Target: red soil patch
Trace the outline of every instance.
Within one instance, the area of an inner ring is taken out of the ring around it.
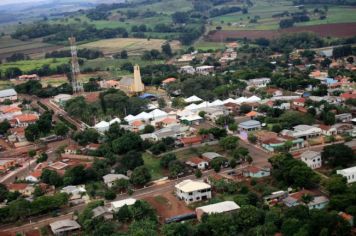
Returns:
[[[175,216],[189,213],[193,212],[191,209],[187,208],[187,207],[184,201],[181,201],[175,196],[170,192],[167,192],[160,195],[144,198],[145,201],[149,202],[150,205],[156,209],[161,221],[162,222],[167,218],[169,218]]]
[[[228,38],[242,38],[255,39],[263,37],[263,38],[272,39],[286,33],[307,32],[312,32],[320,36],[325,37],[351,37],[356,35],[356,23],[338,23],[336,24],[327,24],[308,26],[293,27],[291,28],[276,30],[233,30],[211,31],[208,36],[208,39],[212,41],[218,41],[225,40]]]

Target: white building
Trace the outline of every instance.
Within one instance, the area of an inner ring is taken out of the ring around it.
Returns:
[[[236,211],[240,209],[240,206],[235,203],[236,202],[230,201],[225,201],[219,203],[207,205],[205,206],[199,207],[195,209],[197,216],[198,220],[200,220],[203,215],[206,214],[210,215],[211,214],[217,214],[231,212]]]
[[[62,220],[54,222],[50,224],[50,227],[54,235],[66,235],[73,231],[79,230],[81,227],[77,222],[73,220],[65,219],[66,220]]]
[[[211,187],[210,185],[203,182],[198,181],[194,181],[189,179],[183,181],[176,185],[175,186],[175,192],[179,199],[183,200],[188,204],[199,201],[204,200],[210,199],[212,197],[211,192]]]
[[[312,169],[316,169],[321,167],[322,165],[321,155],[320,152],[317,152],[308,150],[308,151],[302,153],[301,156],[301,161],[302,161],[307,164],[307,166],[311,168]]]
[[[114,184],[114,182],[121,179],[126,179],[126,180],[130,179],[126,176],[121,174],[108,174],[104,176],[103,177],[104,182],[110,189]]]
[[[340,170],[337,170],[337,174],[341,175],[347,179],[347,183],[352,183],[356,182],[356,166],[355,166],[353,167],[352,167]]]
[[[17,92],[13,89],[7,89],[3,90],[0,90],[0,102],[4,102],[6,100],[10,100],[12,101],[17,100]]]
[[[320,128],[308,125],[298,125],[293,128],[293,131],[289,130],[284,130],[280,133],[283,135],[292,136],[290,137],[298,138],[302,138],[307,139],[320,136],[322,134],[322,130]]]
[[[187,65],[189,66],[184,66],[179,69],[179,71],[180,73],[193,74],[195,73],[195,70],[193,66],[191,66]]]
[[[132,198],[128,198],[128,199],[121,200],[119,201],[111,202],[111,209],[114,213],[115,212],[119,211],[120,208],[126,205],[129,206],[133,205],[134,203],[135,205],[136,199]]]
[[[72,99],[72,95],[68,94],[59,94],[53,97],[55,98],[53,98],[54,102],[55,102],[62,105],[69,100]]]
[[[196,68],[196,73],[204,75],[208,75],[209,73],[213,73],[214,71],[214,66],[210,66],[206,65],[204,66],[200,66]]]
[[[74,186],[70,185],[65,187],[59,192],[64,193],[68,193],[66,194],[70,195],[70,199],[71,201],[74,200],[83,199],[81,198],[87,197],[86,192],[85,185],[80,185]]]
[[[256,87],[260,88],[265,87],[271,82],[271,79],[269,78],[255,78],[257,79],[252,79],[247,82],[249,86]]]
[[[102,133],[109,130],[110,126],[110,123],[105,121],[102,121],[98,123],[94,126],[94,130],[95,128],[98,132],[102,132]]]

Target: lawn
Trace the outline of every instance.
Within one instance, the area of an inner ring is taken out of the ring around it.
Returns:
[[[218,145],[204,145],[204,146],[196,148],[190,148],[176,152],[175,154],[176,154],[177,159],[184,161],[192,157],[196,157],[206,152],[214,152],[224,155],[224,150]]]
[[[160,159],[152,156],[146,153],[144,153],[143,156],[144,164],[149,170],[152,177],[152,180],[156,180],[161,178],[165,176],[164,175],[162,168],[160,166]]]
[[[193,45],[196,50],[202,50],[206,51],[207,50],[211,50],[215,51],[216,50],[223,49],[225,48],[225,44],[223,43],[211,42],[207,42],[199,40]]]
[[[4,71],[8,68],[12,67],[16,67],[18,68],[25,73],[27,73],[31,71],[32,70],[39,69],[44,65],[50,65],[50,68],[54,68],[59,65],[69,63],[70,58],[57,58],[55,59],[44,59],[32,60],[28,60],[13,62],[5,63],[0,65],[0,71]]]

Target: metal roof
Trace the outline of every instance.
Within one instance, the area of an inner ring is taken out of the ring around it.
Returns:
[[[0,97],[5,97],[16,96],[17,94],[17,92],[13,89],[7,89],[3,90],[0,90]]]
[[[230,201],[219,202],[221,203],[212,204],[196,208],[196,210],[201,210],[206,213],[209,214],[216,213],[220,213],[232,211],[240,209],[240,206],[235,203],[236,202]]]
[[[185,180],[176,185],[175,184],[175,189],[176,188],[184,192],[191,192],[206,189],[211,188],[211,186],[210,185],[200,181],[195,181],[188,179],[186,180]]]

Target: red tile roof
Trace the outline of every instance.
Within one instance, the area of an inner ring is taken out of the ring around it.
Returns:
[[[164,80],[163,79],[162,83],[165,84],[171,83],[176,81],[176,78],[168,78]]]
[[[305,103],[306,99],[304,98],[297,98],[299,99],[295,99],[294,102],[299,103]]]
[[[192,157],[188,159],[188,163],[189,162],[193,163],[197,165],[203,162],[207,162],[203,159],[198,157]]]
[[[5,107],[0,107],[0,111],[5,114],[8,113],[13,113],[21,111],[21,108],[20,108],[16,106],[3,106]]]
[[[9,190],[17,191],[27,189],[25,188],[29,185],[26,183],[12,183],[14,184],[10,184],[7,186]]]
[[[132,121],[132,126],[138,127],[143,125],[143,122],[141,120],[137,120],[133,122]]]
[[[195,136],[193,137],[189,137],[181,138],[180,141],[184,144],[186,145],[191,144],[201,143],[202,141],[202,137],[200,136]]]
[[[15,119],[20,123],[30,123],[35,122],[39,119],[38,115],[34,114],[24,114],[16,116],[13,118]]]

